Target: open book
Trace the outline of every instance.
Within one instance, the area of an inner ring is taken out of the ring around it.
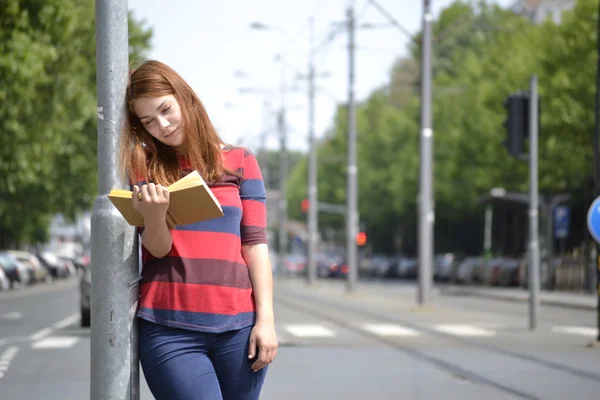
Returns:
[[[174,229],[177,226],[185,225],[220,217],[224,215],[223,211],[218,201],[208,186],[197,171],[194,171],[179,180],[168,187],[170,196],[169,207],[167,211],[167,224],[170,229]],[[114,189],[109,193],[108,197],[130,225],[140,227],[144,227],[144,221],[142,216],[133,208],[132,201],[133,192],[121,189]]]

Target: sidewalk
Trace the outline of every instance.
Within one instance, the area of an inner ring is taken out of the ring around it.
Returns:
[[[521,288],[492,287],[486,286],[441,284],[435,283],[433,287],[433,296],[471,296],[497,300],[520,302],[529,302],[529,293],[527,289]],[[596,310],[598,302],[596,294],[562,292],[540,291],[540,301],[541,305],[547,305],[584,310]],[[405,299],[410,302],[414,297],[416,282],[398,281],[358,282],[358,293],[378,293]],[[313,288],[328,291],[333,288],[343,294],[345,282],[340,280],[319,280]],[[296,285],[300,288],[305,288],[305,283],[303,279],[291,280],[277,276],[275,279],[287,284]]]
[[[505,300],[510,301],[525,302],[529,301],[529,293],[528,289],[518,288],[489,287],[481,286],[462,286],[448,285],[448,286],[439,286],[440,294],[445,295],[471,295],[485,298]],[[540,291],[540,300],[541,304],[564,307],[588,310],[597,310],[598,302],[596,294],[544,291]]]

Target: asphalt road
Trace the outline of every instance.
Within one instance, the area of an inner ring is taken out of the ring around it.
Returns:
[[[597,399],[600,388],[600,350],[585,347],[593,338],[594,312],[552,307],[542,307],[540,328],[533,333],[527,330],[527,305],[472,297],[452,297],[436,294],[430,307],[415,307],[415,287],[409,284],[379,283],[361,284],[357,293],[345,294],[343,282],[324,281],[310,288],[300,281],[277,281],[275,295],[277,330],[280,341],[279,356],[270,369],[261,399],[267,400],[292,399],[551,399]],[[77,279],[0,294],[0,399],[15,400],[89,399],[90,373],[90,329],[79,327]],[[141,400],[151,399],[141,372]]]

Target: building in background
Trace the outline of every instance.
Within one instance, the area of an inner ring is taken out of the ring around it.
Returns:
[[[525,16],[535,23],[541,23],[550,17],[556,24],[560,22],[561,15],[563,11],[569,10],[573,9],[576,3],[576,0],[517,0],[511,9],[517,14]]]

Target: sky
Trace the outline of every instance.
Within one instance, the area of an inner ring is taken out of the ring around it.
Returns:
[[[369,23],[382,24],[390,21],[370,0],[168,0],[129,0],[128,5],[135,18],[153,29],[152,49],[147,56],[172,66],[193,88],[205,106],[214,125],[225,142],[249,147],[256,152],[262,144],[262,133],[266,132],[265,147],[275,150],[279,148],[274,112],[285,105],[289,150],[306,151],[308,132],[308,86],[305,78],[308,70],[310,42],[310,17],[314,22],[314,41],[318,48],[315,55],[316,80],[315,107],[315,136],[320,139],[332,126],[336,105],[347,100],[348,92],[348,31],[338,24],[344,21],[349,4],[353,2],[357,26]],[[357,102],[367,98],[371,92],[387,83],[395,60],[407,54],[409,36],[397,28],[391,26],[377,29],[357,29],[355,35],[355,90]],[[413,35],[421,29],[422,0],[376,0],[375,2]],[[432,0],[434,18],[454,0]],[[340,31],[328,45],[322,46],[332,31]],[[270,28],[258,30],[250,28],[252,23],[260,23]],[[504,7],[515,0],[495,0]],[[283,97],[281,88],[286,89]]]

